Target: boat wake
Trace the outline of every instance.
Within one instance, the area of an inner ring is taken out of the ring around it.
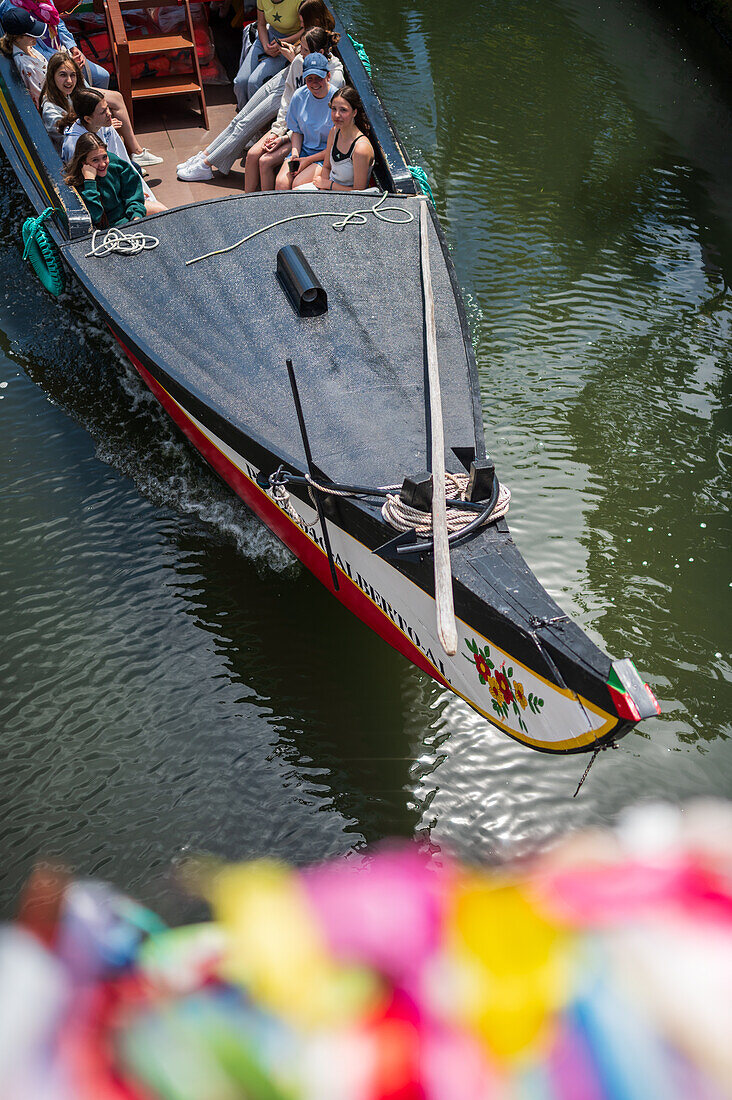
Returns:
[[[127,360],[97,312],[74,283],[53,302],[22,262],[18,241],[27,206],[11,171],[0,172],[3,196],[0,217],[4,246],[0,251],[0,266],[6,274],[6,318],[17,319],[17,324],[6,324],[1,338],[6,351],[45,392],[49,400],[82,425],[94,440],[96,457],[133,481],[142,495],[158,507],[171,509],[206,527],[216,537],[233,544],[243,557],[267,570],[296,573],[300,568],[298,561],[230,490],[222,484],[182,437]]]

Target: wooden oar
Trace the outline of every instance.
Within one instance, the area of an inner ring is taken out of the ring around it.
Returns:
[[[420,231],[421,269],[424,304],[432,447],[432,509],[436,613],[438,638],[447,655],[456,655],[458,642],[453,597],[453,586],[446,510],[444,446],[444,434],[437,348],[434,302],[429,254],[427,198],[423,196],[420,206]]]

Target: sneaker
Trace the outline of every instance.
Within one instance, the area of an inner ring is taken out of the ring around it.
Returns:
[[[177,175],[179,179],[189,182],[205,181],[213,179],[213,172],[210,166],[202,161],[195,161],[191,164],[178,169]]]
[[[178,164],[177,166],[177,170],[191,166],[195,162],[203,161],[204,157],[203,150],[195,153],[185,161]]]
[[[133,154],[131,159],[140,167],[149,166],[163,163],[163,158],[155,155],[144,147],[141,152],[136,154]]]

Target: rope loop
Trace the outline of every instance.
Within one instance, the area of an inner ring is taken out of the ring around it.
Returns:
[[[363,225],[367,223],[369,213],[378,219],[388,224],[407,224],[414,220],[414,215],[403,207],[383,205],[388,195],[386,190],[375,205],[366,209],[353,211],[331,224],[334,230],[341,232],[351,224]],[[386,212],[398,216],[387,217]]]
[[[362,496],[377,495],[386,497],[381,509],[382,518],[398,531],[414,531],[418,536],[432,538],[432,514],[405,505],[400,496],[401,485],[381,486],[377,489],[359,488],[322,484],[306,472],[303,480],[307,484],[311,500],[315,503],[314,490],[333,497],[350,498]],[[476,519],[476,512],[450,507],[450,501],[466,501],[469,478],[467,474],[446,471],[447,522],[449,534],[458,534]],[[299,521],[299,517],[292,507],[287,487],[288,473],[281,465],[269,478],[269,494],[280,504],[290,517]],[[481,525],[494,522],[507,514],[511,498],[510,489],[500,484],[497,502],[492,512],[481,521]]]
[[[388,494],[381,510],[383,519],[399,531],[415,530],[419,536],[432,536],[432,515],[407,505],[402,501],[398,491]],[[446,472],[445,477],[446,484],[447,524],[449,534],[458,533],[475,519],[475,515],[462,509],[450,508],[449,504],[451,500],[466,500],[469,478],[468,474]],[[501,484],[495,508],[485,522],[493,522],[507,514],[511,497],[510,490]]]
[[[350,224],[365,225],[369,214],[384,222],[395,225],[404,224],[414,221],[414,213],[400,206],[383,206],[390,192],[384,191],[378,201],[372,206],[353,211],[342,217],[342,210],[331,210],[311,212],[289,216],[264,226],[231,245],[196,257],[185,261],[185,265],[189,266],[202,260],[229,253],[263,233],[282,225],[299,220],[320,217],[334,217],[338,219],[331,225],[334,230],[341,232]],[[387,213],[398,216],[386,217]]]
[[[98,229],[93,232],[90,252],[86,253],[86,257],[96,256],[101,257],[114,253],[125,255],[137,255],[146,250],[151,250],[159,246],[159,239],[140,231],[127,233],[115,226],[107,230],[102,240],[97,244],[97,238],[104,232]]]

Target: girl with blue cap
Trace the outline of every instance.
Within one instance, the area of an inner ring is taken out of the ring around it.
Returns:
[[[277,177],[276,190],[288,190],[297,185],[298,175],[312,164],[322,161],[331,127],[330,101],[337,90],[330,83],[328,60],[322,53],[315,52],[308,55],[303,62],[303,74],[304,86],[296,90],[292,97],[286,119],[286,124],[291,133],[292,148],[290,155],[285,161]]]

